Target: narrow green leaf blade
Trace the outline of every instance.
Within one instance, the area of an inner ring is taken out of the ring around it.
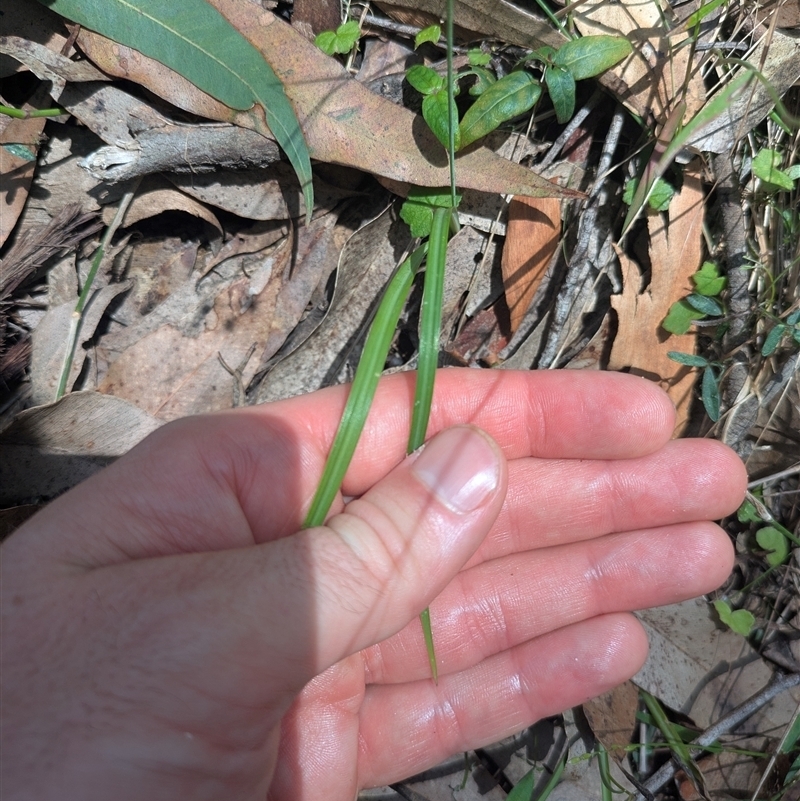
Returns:
[[[545,80],[556,115],[557,121],[561,124],[565,123],[572,117],[575,106],[575,81],[569,71],[560,67],[552,66],[545,73]]]
[[[553,64],[567,70],[576,81],[595,76],[603,72],[621,61],[632,52],[632,47],[629,41],[622,37],[603,34],[594,36],[586,36],[567,42],[560,47],[553,58]]]
[[[704,406],[709,417],[714,422],[718,422],[720,415],[720,396],[718,383],[716,374],[714,370],[710,365],[704,369],[702,381],[702,398]]]
[[[491,85],[466,112],[459,127],[462,148],[476,141],[494,130],[503,123],[530,110],[541,96],[541,86],[531,75],[524,71],[515,71]]]
[[[388,285],[370,329],[339,426],[321,478],[302,527],[309,528],[323,524],[348,468],[365,423],[401,312],[409,293],[415,274],[428,247],[422,246],[401,264]]]
[[[313,191],[310,157],[296,114],[275,73],[259,51],[231,25],[225,17],[205,0],[181,0],[177,3],[158,0],[40,0],[55,12],[113,40],[136,49],[181,74],[203,91],[233,109],[246,110],[258,105],[264,109],[267,124],[294,167],[303,190],[308,218],[313,208]]]
[[[708,366],[708,360],[701,356],[673,351],[669,351],[667,356],[672,360],[685,365],[695,367],[704,367]]]

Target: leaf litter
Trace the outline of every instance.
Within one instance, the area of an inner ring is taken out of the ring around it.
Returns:
[[[70,32],[56,13],[20,0],[6,0],[0,39],[0,96],[28,111],[58,105],[66,112],[53,118],[0,119],[3,213],[0,228],[0,392],[0,481],[4,526],[95,471],[168,419],[288,396],[351,379],[376,300],[413,240],[397,211],[409,187],[447,185],[445,153],[421,123],[402,76],[414,62],[441,68],[442,50],[430,43],[415,51],[401,30],[440,21],[443,0],[385,0],[368,9],[356,58],[344,64],[323,54],[309,42],[336,8],[295,0],[291,25],[253,2],[212,1],[236,31],[269,57],[315,159],[313,209],[262,119],[249,108],[231,109],[157,61],[84,28]],[[641,614],[654,645],[647,665],[633,682],[583,707],[589,726],[611,755],[613,776],[633,798],[641,787],[661,799],[666,787],[628,752],[645,753],[632,736],[663,737],[637,723],[642,686],[699,732],[731,719],[723,744],[773,754],[800,698],[796,686],[762,702],[775,676],[799,674],[796,550],[788,540],[788,562],[778,564],[761,531],[799,533],[800,363],[791,315],[800,303],[796,185],[772,188],[754,174],[765,159],[787,176],[798,156],[796,129],[771,113],[777,97],[796,115],[799,94],[798,21],[790,4],[770,3],[756,14],[700,1],[668,8],[627,0],[613,5],[588,1],[574,7],[574,25],[581,34],[626,34],[634,48],[629,60],[577,90],[574,117],[560,125],[549,102],[458,156],[462,229],[450,242],[446,271],[443,361],[475,367],[619,369],[641,373],[665,386],[679,410],[679,433],[720,437],[746,459],[761,517],[725,521],[737,545],[737,567],[718,599],[752,614],[757,627],[748,639],[723,627],[709,603],[698,601]],[[565,741],[584,726],[567,714],[482,750],[444,764],[437,773],[403,782],[400,795],[452,799],[503,798],[535,765],[556,767]],[[689,125],[741,69],[741,59],[755,66],[771,85],[755,80],[696,134],[664,175],[674,193],[665,210],[645,209],[621,241],[623,186],[660,155],[648,151],[658,132]],[[505,70],[517,53],[568,41],[532,4],[456,0],[456,21],[464,45],[480,47]],[[729,277],[721,319],[672,337],[660,326],[672,305],[693,292],[692,276],[709,260]],[[105,225],[138,180],[138,189],[92,291],[63,400],[53,400],[75,303]],[[749,754],[729,748],[697,758],[705,793],[741,797],[762,781],[761,764]],[[419,291],[413,291],[385,369],[411,369],[415,364]],[[576,760],[549,798],[600,797],[599,778],[587,760]],[[704,414],[697,371],[669,357],[676,351],[708,362],[723,415],[715,426]],[[769,778],[777,796],[793,797],[781,762]],[[691,777],[673,783],[672,797],[699,798]],[[364,798],[398,799],[396,789],[378,788]],[[739,720],[748,697],[757,707]]]

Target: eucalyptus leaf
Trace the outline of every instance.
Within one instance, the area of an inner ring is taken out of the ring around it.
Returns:
[[[566,42],[561,46],[553,57],[553,65],[567,70],[576,81],[595,76],[607,70],[627,57],[632,51],[632,47],[629,41],[623,37],[604,34],[593,36],[586,36]]]
[[[495,130],[503,123],[530,110],[538,100],[541,94],[541,86],[527,71],[515,71],[505,76],[490,86],[467,111],[459,126],[461,148],[465,147]]]
[[[181,0],[177,3],[158,0],[40,0],[49,8],[68,19],[157,60],[180,74],[211,96],[233,109],[248,110],[257,105],[263,109],[267,125],[294,167],[303,190],[308,219],[313,211],[313,192],[310,157],[298,120],[279,80],[261,53],[229,23],[224,16],[205,0]]]
[[[546,70],[544,78],[556,115],[557,121],[562,124],[567,122],[573,116],[575,105],[575,80],[569,71],[557,66],[551,66]]]

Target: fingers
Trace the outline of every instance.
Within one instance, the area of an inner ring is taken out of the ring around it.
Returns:
[[[290,698],[303,684],[335,662],[399,631],[443,589],[486,536],[501,506],[506,486],[506,464],[497,446],[484,434],[468,426],[444,431],[324,526],[259,546],[138,561],[90,572],[88,577],[105,606],[119,609],[122,603],[113,601],[115,591],[130,597],[133,585],[147,588],[147,606],[133,616],[142,638],[132,637],[143,664],[154,652],[174,661],[160,673],[176,676],[191,675],[225,707],[248,688],[253,709],[273,698],[272,708],[286,711],[273,699]],[[173,714],[185,715],[180,702]],[[138,655],[125,655],[135,666]],[[188,721],[189,731],[199,723]]]
[[[605,692],[633,675],[643,664],[647,651],[646,638],[638,622],[629,615],[609,615],[553,632],[499,654],[459,674],[443,677],[437,686],[430,681],[368,688],[361,710],[360,731],[359,786],[366,787],[386,784],[433,766],[452,754],[490,743],[517,732],[537,720],[569,708]]]
[[[674,408],[666,395],[655,385],[640,378],[623,374],[570,371],[534,371],[516,372],[458,369],[439,370],[429,428],[430,436],[449,426],[468,423],[483,429],[499,444],[508,460],[526,457],[577,459],[605,459],[632,458],[654,452],[670,439],[674,423]],[[265,499],[262,480],[255,478],[269,447],[258,437],[258,430],[271,433],[276,427],[282,431],[282,441],[290,441],[299,446],[295,461],[303,467],[302,484],[291,487],[291,497],[303,497],[302,510],[307,509],[324,465],[345,402],[347,389],[339,387],[265,407],[244,410],[248,423],[235,440],[249,454],[246,459],[253,469],[247,482],[237,479],[236,491],[258,538],[258,522],[275,517],[286,522],[281,534],[287,534],[298,527],[302,518],[283,508],[274,509],[275,498]],[[410,414],[413,407],[414,375],[405,373],[381,380],[365,429],[342,488],[344,494],[356,498],[404,457]]]
[[[679,440],[668,443],[657,453],[634,459],[606,461],[519,459],[509,464],[509,489],[506,501],[491,534],[468,564],[473,564],[510,553],[593,538],[618,531],[630,531],[698,520],[717,520],[735,511],[743,499],[747,481],[745,466],[732,450],[713,440]]]
[[[674,426],[674,407],[658,386],[638,377],[616,373],[592,373],[577,371],[500,371],[449,369],[438,372],[429,430],[431,434],[453,425],[468,423],[485,430],[498,442],[508,459],[530,456],[546,458],[629,458],[658,450],[670,437]],[[375,474],[390,468],[404,453],[413,401],[414,374],[404,373],[388,377],[381,382],[344,488],[346,495],[359,496],[374,480]],[[279,415],[288,425],[299,419],[319,446],[322,457],[328,453],[346,398],[346,388],[339,387],[250,412],[254,414]]]
[[[431,606],[432,625],[436,641],[440,675],[462,671],[495,654],[559,628],[602,615],[669,604],[710,592],[725,581],[733,564],[733,551],[729,538],[719,527],[710,523],[695,523],[608,536],[600,539],[499,558],[462,571]],[[364,653],[368,682],[390,683],[414,681],[426,677],[427,661],[418,626],[413,623],[395,637],[370,648]]]

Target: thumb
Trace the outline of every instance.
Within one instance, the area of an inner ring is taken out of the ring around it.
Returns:
[[[349,503],[343,512],[329,519],[326,525],[278,542],[294,553],[294,560],[307,564],[306,597],[314,599],[313,608],[305,607],[314,622],[316,651],[312,667],[314,675],[347,656],[393,635],[419,614],[442,590],[480,545],[497,517],[505,497],[507,464],[499,448],[487,434],[471,426],[447,429],[406,460],[360,498]]]

